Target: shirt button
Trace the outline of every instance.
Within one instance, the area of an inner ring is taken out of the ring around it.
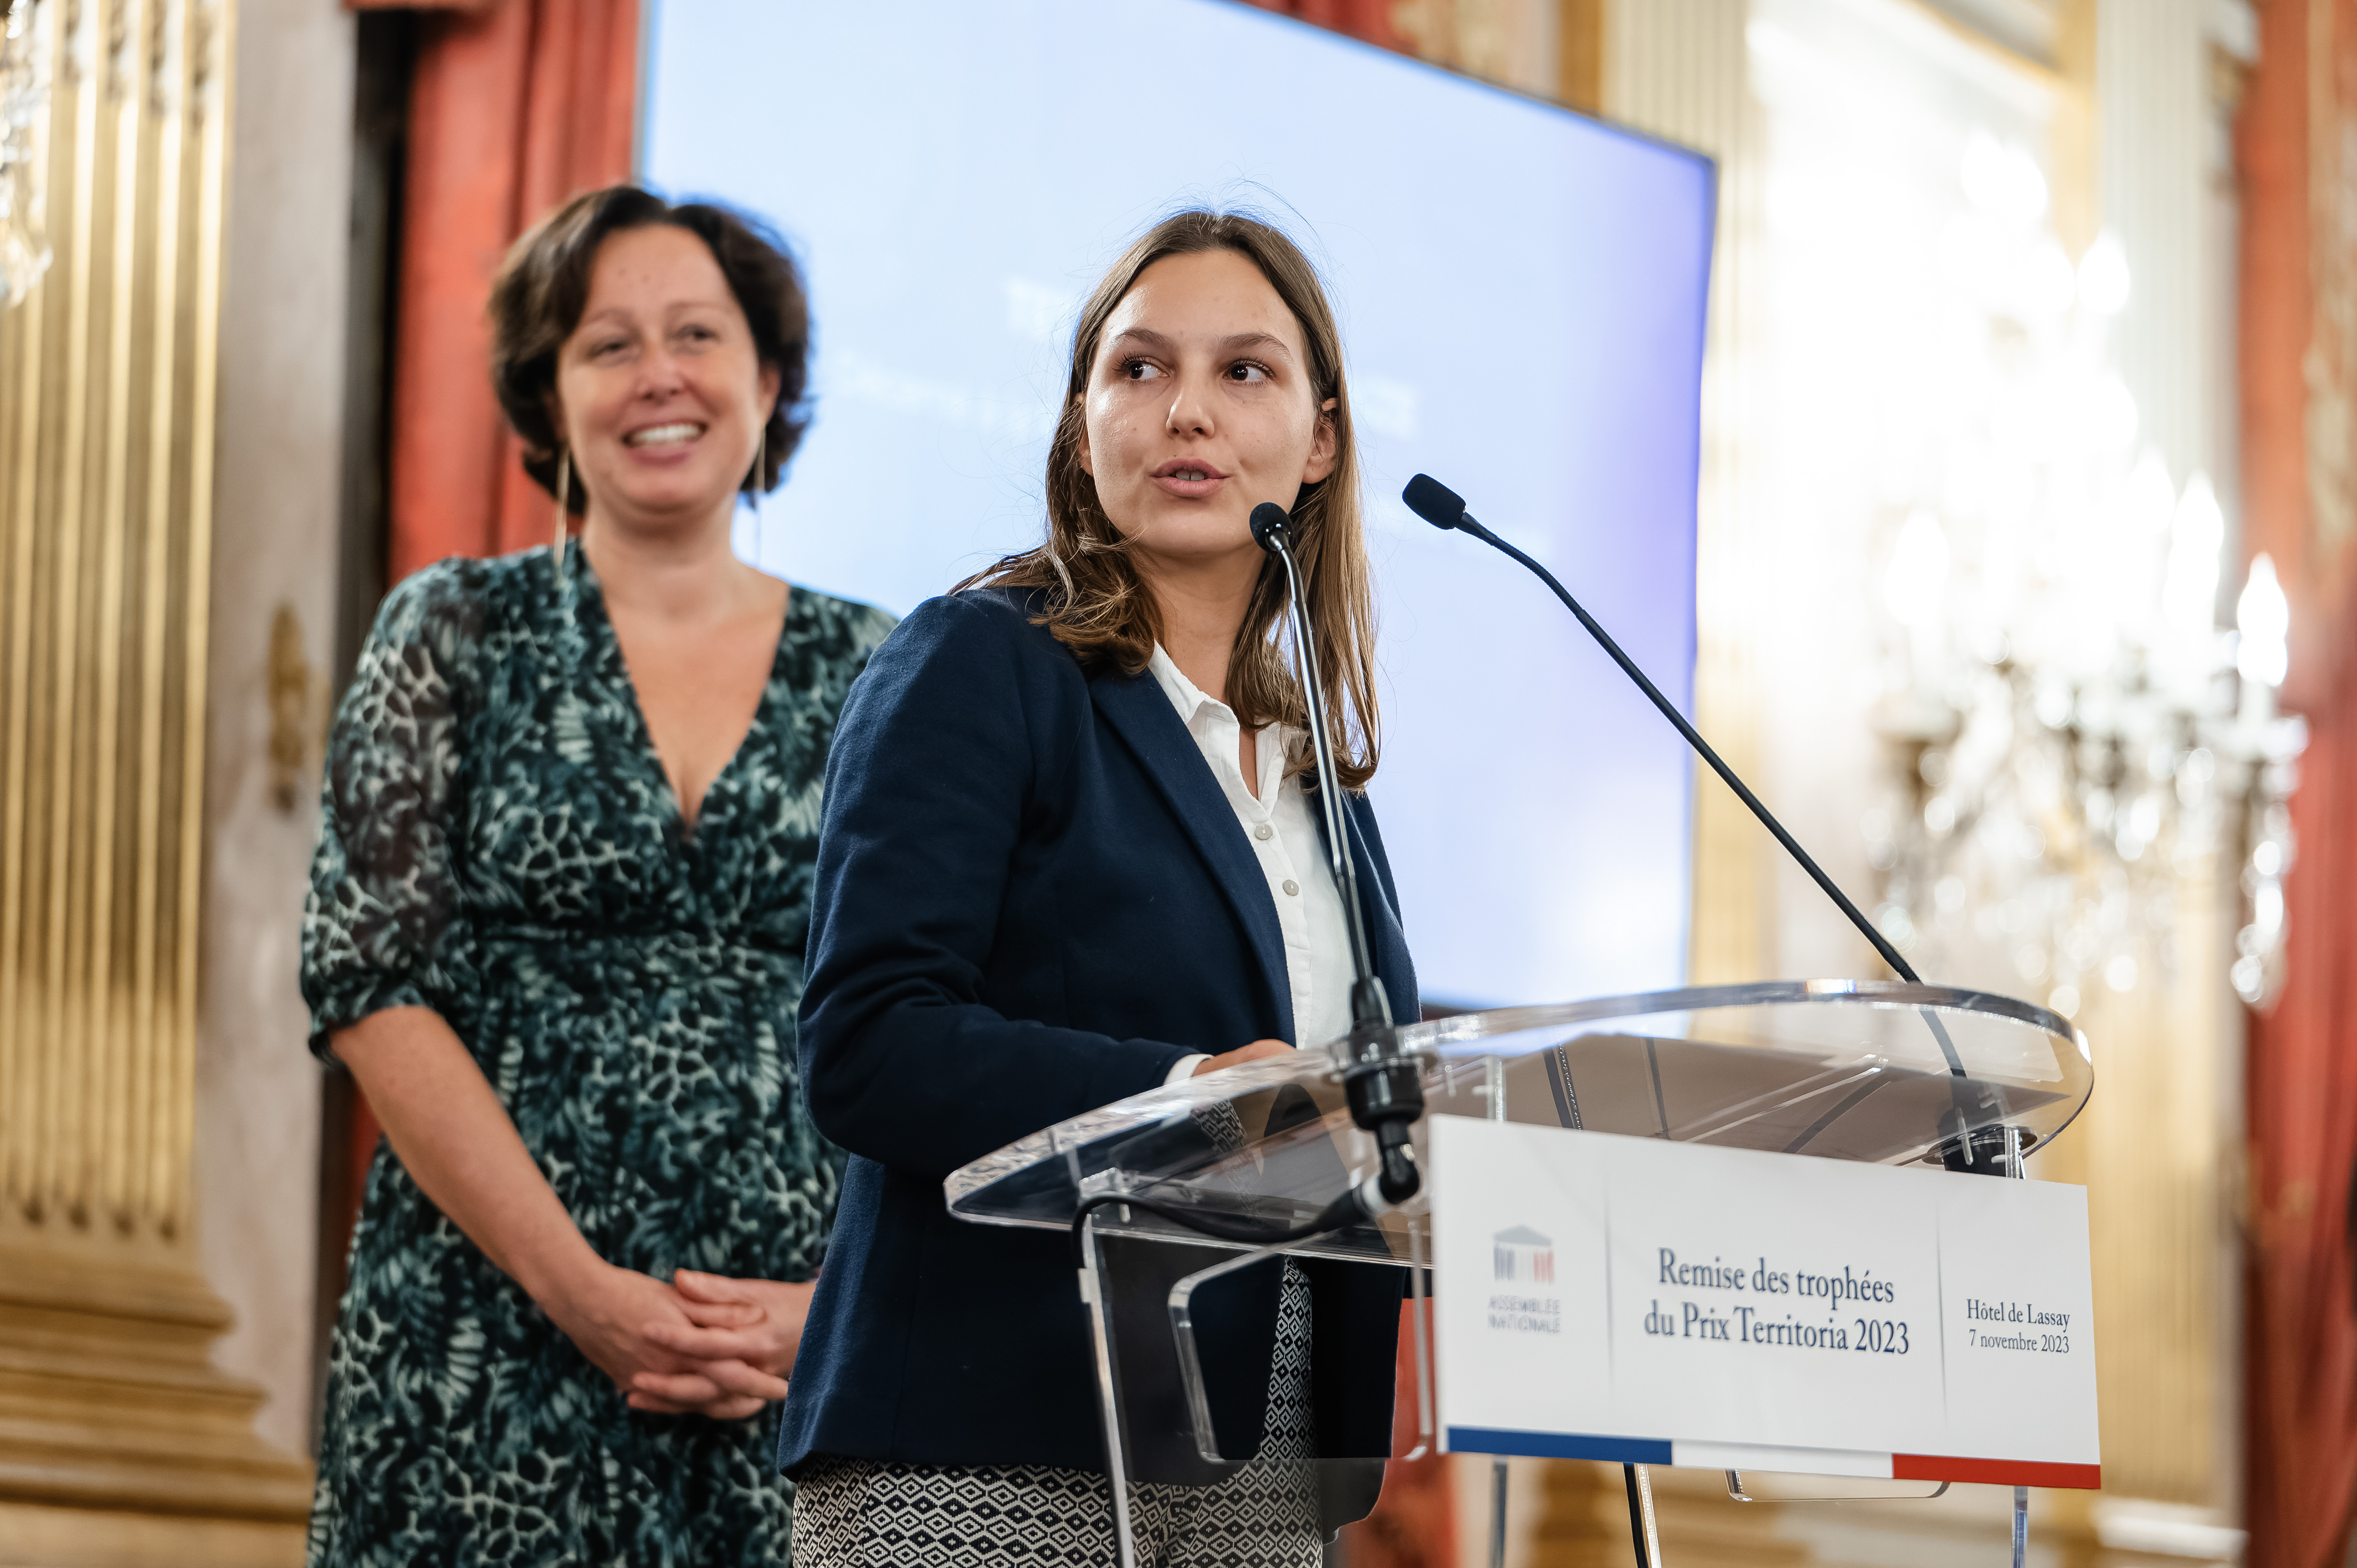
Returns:
[[[1254,830],[1254,838],[1263,841],[1268,841],[1273,835],[1273,827],[1269,824],[1265,822],[1256,826]]]
[[[1286,879],[1282,885],[1283,891],[1289,896],[1297,896],[1300,890],[1297,883],[1292,879]]]

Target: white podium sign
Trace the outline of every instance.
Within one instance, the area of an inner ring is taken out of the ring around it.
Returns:
[[[1438,1412],[1448,1449],[1688,1466],[2083,1487],[2100,1485],[2087,1219],[2083,1188],[1443,1116],[1430,1120]]]

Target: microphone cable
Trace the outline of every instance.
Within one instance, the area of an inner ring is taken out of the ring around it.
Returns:
[[[1311,1218],[1288,1226],[1275,1225],[1196,1209],[1138,1193],[1098,1193],[1083,1198],[1076,1208],[1071,1228],[1076,1267],[1085,1267],[1085,1224],[1098,1208],[1119,1205],[1132,1206],[1181,1227],[1218,1240],[1255,1247],[1282,1246],[1361,1223],[1370,1223],[1394,1206],[1382,1195],[1383,1176],[1379,1172],[1351,1186]]]

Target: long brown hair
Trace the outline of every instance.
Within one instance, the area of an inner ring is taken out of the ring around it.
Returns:
[[[1306,342],[1314,402],[1333,401],[1336,463],[1327,478],[1303,486],[1290,511],[1324,701],[1336,733],[1330,737],[1340,784],[1360,790],[1377,769],[1380,722],[1373,682],[1374,622],[1371,575],[1361,525],[1359,468],[1339,329],[1315,267],[1294,242],[1275,227],[1241,214],[1189,209],[1166,218],[1135,242],[1113,265],[1084,304],[1076,328],[1067,389],[1045,472],[1048,539],[957,585],[1045,588],[1044,610],[1034,618],[1085,663],[1109,660],[1132,675],[1146,668],[1159,637],[1159,611],[1080,460],[1090,371],[1109,318],[1146,268],[1167,257],[1228,250],[1253,261],[1298,322]],[[1286,594],[1283,569],[1273,557],[1264,562],[1231,654],[1225,697],[1248,729],[1275,721],[1307,728],[1307,707],[1281,632]],[[1304,747],[1295,770],[1312,768],[1310,748]]]

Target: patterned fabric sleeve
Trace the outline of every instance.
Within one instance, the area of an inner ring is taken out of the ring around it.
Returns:
[[[300,984],[312,1015],[311,1049],[327,1061],[328,1034],[388,1006],[431,1005],[435,962],[458,914],[451,854],[458,789],[462,673],[479,638],[481,611],[477,564],[449,560],[408,578],[388,596],[364,649],[332,730],[324,772],[322,824],[303,919]]]

